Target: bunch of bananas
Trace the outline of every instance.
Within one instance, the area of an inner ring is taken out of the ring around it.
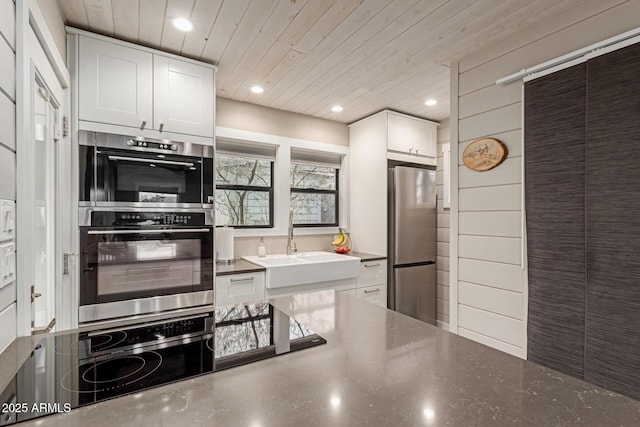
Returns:
[[[343,231],[340,227],[339,229],[339,233],[337,237],[334,241],[331,242],[331,245],[336,246],[336,247],[343,246],[348,243],[348,235],[345,233]]]
[[[339,229],[339,233],[337,237],[331,244],[336,247],[335,252],[342,254],[347,254],[351,250],[350,243],[350,239],[347,233],[340,228]]]

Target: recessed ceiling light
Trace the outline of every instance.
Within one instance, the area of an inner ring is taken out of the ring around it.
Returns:
[[[336,105],[331,108],[333,112],[341,112],[343,111],[343,107],[338,105]]]
[[[184,32],[189,32],[193,30],[194,26],[192,22],[185,18],[179,17],[172,20],[172,22],[173,26],[177,29]]]
[[[264,88],[260,87],[262,86],[255,85],[250,88],[251,92],[258,94],[260,94],[264,92]]]
[[[437,100],[433,99],[427,99],[429,100],[425,101],[425,105],[430,106],[435,106],[438,102]]]

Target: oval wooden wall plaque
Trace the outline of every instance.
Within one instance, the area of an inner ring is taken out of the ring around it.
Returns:
[[[507,157],[507,149],[505,145],[497,139],[491,138],[483,138],[474,141],[465,148],[462,155],[464,164],[470,169],[476,171],[486,171],[496,167]]]

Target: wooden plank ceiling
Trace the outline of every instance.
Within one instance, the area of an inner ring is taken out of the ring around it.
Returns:
[[[449,118],[449,62],[512,34],[516,31],[580,4],[584,0],[58,0],[68,25],[111,36],[218,65],[217,92],[218,96],[349,123],[385,108],[392,109],[435,120]],[[196,28],[190,33],[180,32],[171,25],[171,18],[188,17]],[[255,83],[266,88],[262,95],[252,94],[248,89]],[[431,97],[439,101],[435,107],[426,107],[423,101]],[[337,103],[345,108],[342,113],[333,113],[330,108]]]

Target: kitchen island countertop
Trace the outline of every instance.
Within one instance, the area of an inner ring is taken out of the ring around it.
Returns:
[[[522,426],[569,425],[599,426],[620,425],[637,426],[640,421],[640,402],[506,354],[397,313],[338,292],[324,291],[272,299],[273,304],[325,338],[328,344],[175,383],[76,409],[69,413],[50,416],[22,424],[72,427],[89,425],[96,427],[155,425],[226,426],[413,426],[426,425],[477,426],[514,425]],[[29,353],[31,338],[20,338],[0,358],[3,376],[19,366]]]

